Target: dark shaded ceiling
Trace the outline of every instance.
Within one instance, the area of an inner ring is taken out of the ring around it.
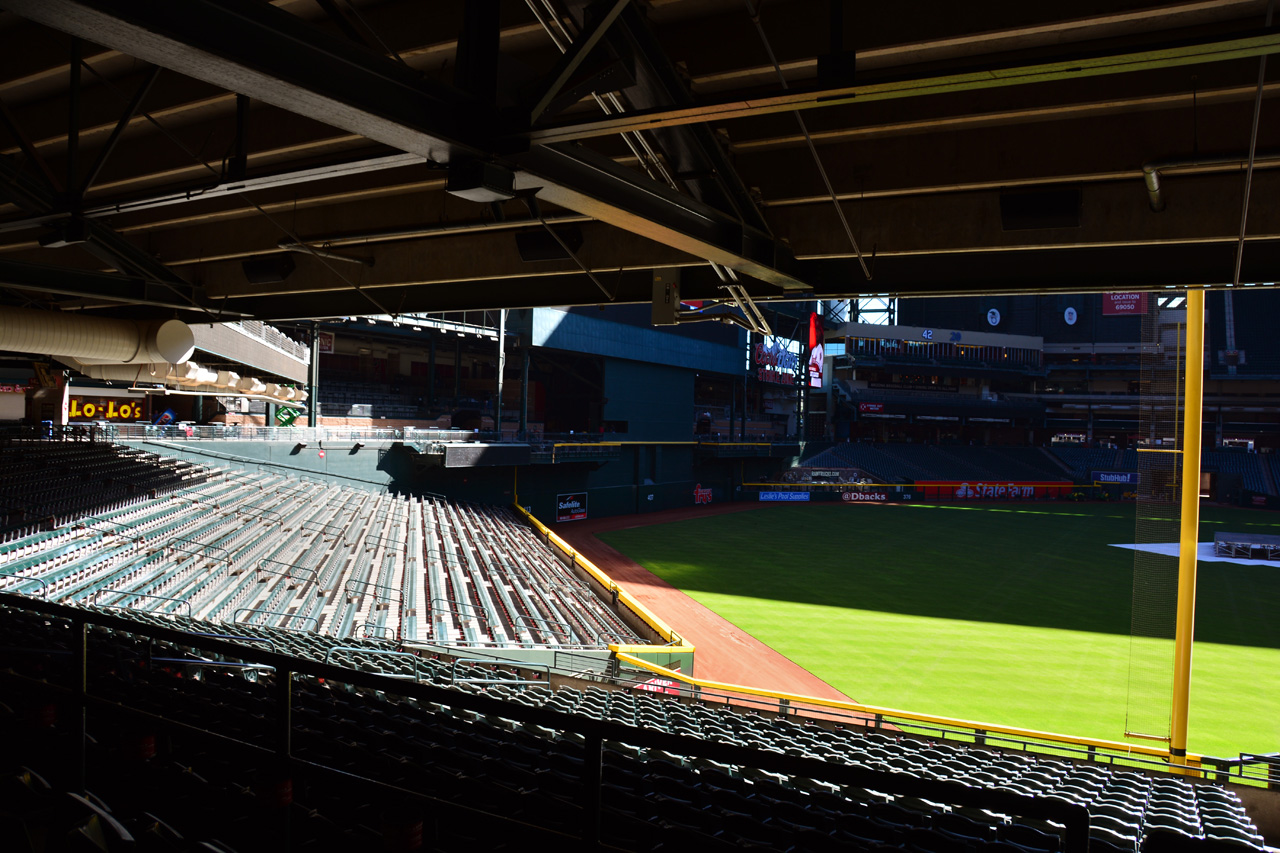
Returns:
[[[96,312],[280,320],[407,312],[650,301],[654,267],[681,267],[685,298],[723,298],[722,283],[735,277],[755,299],[1139,289],[1230,283],[1235,275],[1252,126],[1258,127],[1240,281],[1274,281],[1280,268],[1280,125],[1277,76],[1280,27],[1266,25],[1266,0],[1168,3],[1090,0],[1068,3],[862,3],[705,0],[505,0],[495,3],[394,0],[0,0],[0,303]],[[487,204],[445,190],[506,180],[515,198]],[[249,281],[245,260],[260,260],[280,281]],[[1144,182],[1144,167],[1161,186],[1157,212]]]

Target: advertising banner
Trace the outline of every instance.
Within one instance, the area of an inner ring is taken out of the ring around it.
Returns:
[[[885,492],[879,490],[874,492],[845,492],[841,494],[842,501],[850,503],[869,502],[883,502],[889,500],[889,495]]]
[[[880,413],[884,411],[884,403],[859,402],[858,405],[858,411],[864,413]]]
[[[1145,314],[1148,307],[1148,293],[1103,293],[1103,316],[1114,316],[1137,315]]]
[[[331,332],[317,332],[318,337],[317,346],[320,353],[332,354],[334,351],[334,334]]]
[[[127,421],[136,421],[144,419],[144,408],[141,401],[102,397],[74,395],[70,397],[68,413],[69,418],[75,420],[101,420],[122,422]]]
[[[1096,483],[1109,483],[1116,484],[1137,485],[1139,481],[1137,472],[1092,471],[1091,474],[1092,481]]]
[[[814,311],[810,316],[809,331],[809,348],[810,352],[808,366],[809,387],[814,388],[823,388],[824,352],[824,328],[822,318]]]
[[[762,502],[806,502],[810,501],[810,492],[783,491],[761,491],[758,499]]]
[[[752,358],[756,377],[761,382],[786,385],[794,385],[796,381],[796,372],[800,364],[799,345],[794,340],[778,337],[768,337],[753,346]]]
[[[557,507],[556,522],[563,522],[587,519],[588,493],[572,493],[570,494],[562,494],[557,496]]]
[[[995,500],[1032,500],[1041,498],[1066,496],[1074,488],[1074,484],[1063,482],[999,482],[977,481],[971,482],[949,481],[916,482],[916,489],[924,499]]]

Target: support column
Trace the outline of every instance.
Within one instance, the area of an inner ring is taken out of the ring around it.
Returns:
[[[528,440],[527,429],[528,431],[529,376],[530,360],[531,356],[530,348],[526,346],[522,351],[521,378],[521,393],[519,429],[522,440]]]
[[[310,363],[308,367],[307,427],[314,428],[318,426],[319,406],[317,399],[318,383],[319,347],[319,335],[318,324],[312,323],[310,347]]]
[[[429,411],[434,411],[435,399],[436,343],[436,338],[437,332],[433,330],[429,338],[428,386],[427,389],[427,403]]]
[[[460,337],[455,342],[454,382],[453,393],[454,400],[453,407],[456,411],[457,403],[460,394],[462,342]]]
[[[1185,369],[1182,458],[1181,529],[1175,639],[1174,685],[1172,707],[1170,753],[1172,765],[1186,765],[1190,681],[1193,649],[1198,540],[1200,470],[1202,442],[1203,374],[1204,290],[1188,290],[1186,302],[1187,338]]]
[[[507,309],[499,309],[497,350],[496,391],[494,405],[494,427],[500,442],[502,439],[502,403],[504,376],[506,358],[505,347],[505,329],[507,313]]]

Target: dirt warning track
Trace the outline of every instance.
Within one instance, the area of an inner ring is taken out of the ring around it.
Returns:
[[[822,680],[712,611],[597,538],[599,532],[646,526],[747,510],[768,511],[769,507],[750,503],[733,503],[556,524],[554,531],[642,603],[674,628],[695,647],[695,675],[700,678],[753,687],[838,700],[853,701]]]

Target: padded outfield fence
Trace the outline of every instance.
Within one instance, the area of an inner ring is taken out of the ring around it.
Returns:
[[[744,499],[765,502],[841,502],[845,503],[948,502],[979,501],[986,502],[1110,500],[1120,496],[1116,488],[1103,484],[1082,485],[1064,482],[1030,482],[989,480],[965,481],[920,481],[912,483],[835,482],[750,482],[742,484]]]

